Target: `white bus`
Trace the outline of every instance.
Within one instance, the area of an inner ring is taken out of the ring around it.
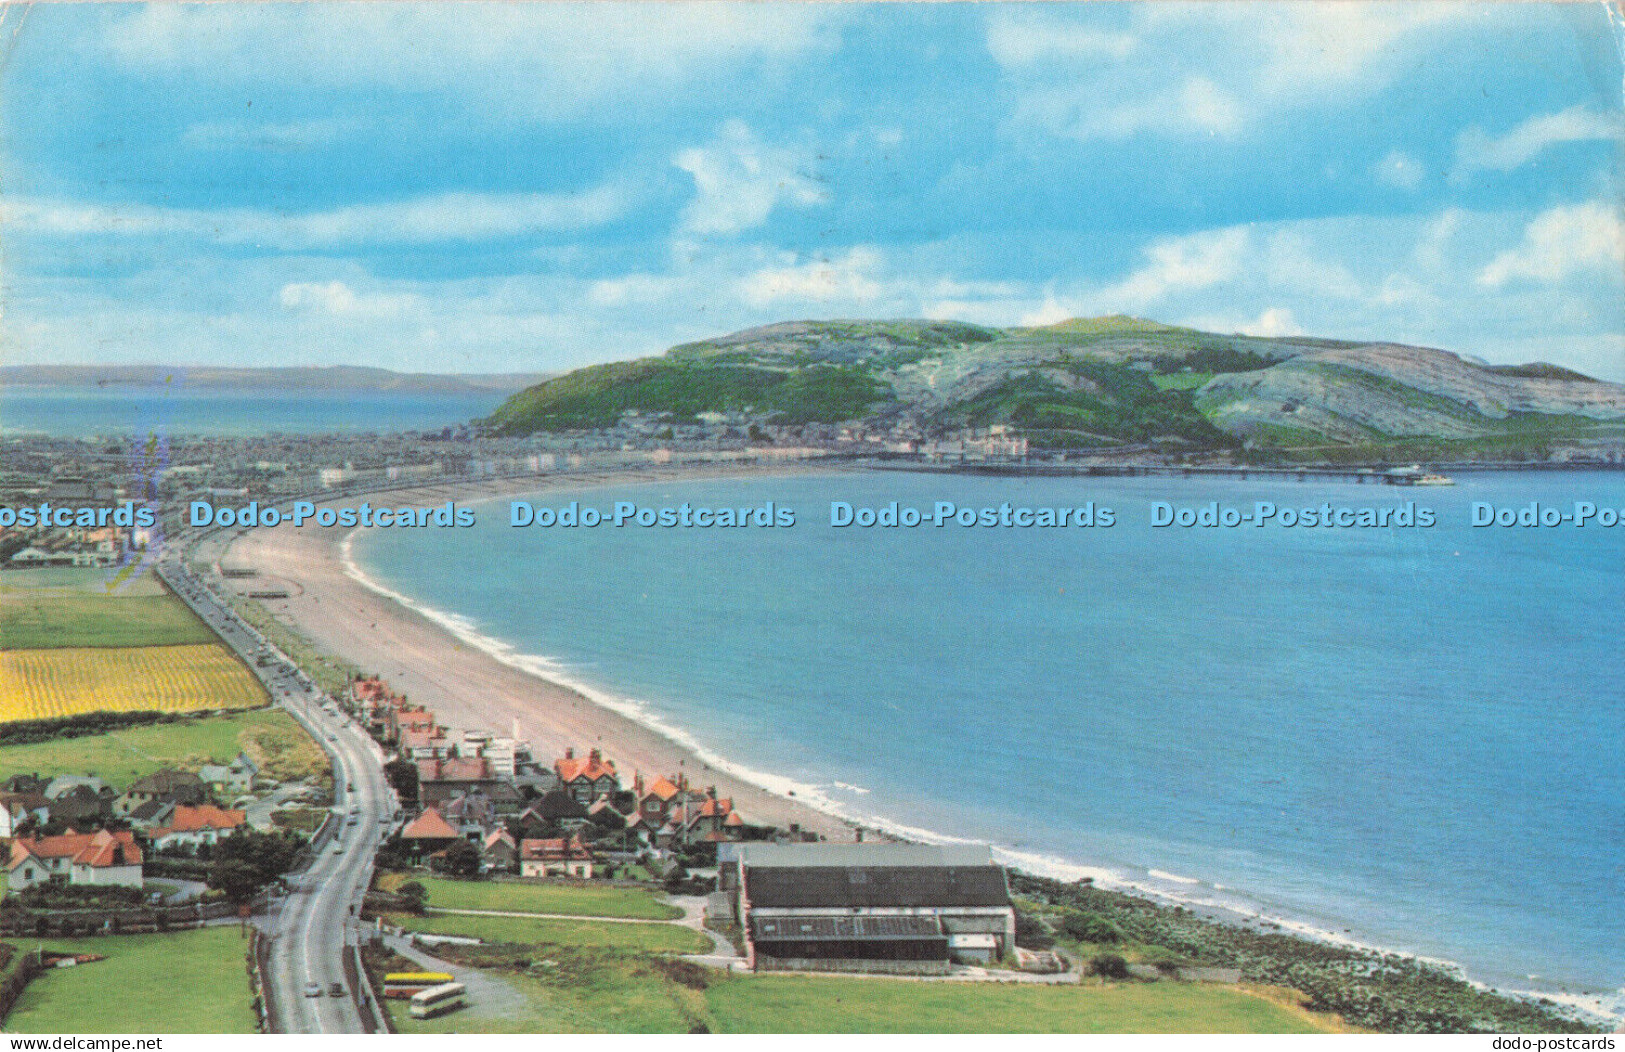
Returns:
[[[463,984],[455,982],[448,982],[417,993],[410,998],[409,1013],[413,1019],[429,1019],[459,1009],[465,1005],[465,988]]]

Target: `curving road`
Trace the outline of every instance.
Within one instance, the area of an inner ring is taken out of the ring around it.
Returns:
[[[280,1033],[365,1033],[359,995],[345,974],[344,961],[357,943],[358,915],[370,880],[374,854],[394,821],[398,803],[382,772],[384,753],[363,728],[328,698],[285,656],[233,612],[218,594],[186,566],[181,553],[173,549],[155,566],[160,577],[240,656],[277,702],[299,721],[330,757],[335,783],[335,812],[313,841],[314,859],[308,868],[289,878],[289,893],[274,902],[261,930],[271,941],[270,965],[264,980],[271,987],[272,1029]],[[318,996],[306,996],[312,984],[320,990]]]

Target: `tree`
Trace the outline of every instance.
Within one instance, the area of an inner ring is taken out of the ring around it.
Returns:
[[[399,886],[395,893],[403,908],[415,915],[419,915],[423,913],[428,894],[427,890],[422,883],[415,881],[408,881]]]
[[[263,885],[258,867],[244,860],[224,857],[211,866],[208,882],[209,886],[224,892],[229,900],[238,905],[250,902]]]
[[[468,841],[460,839],[451,845],[440,855],[431,860],[431,865],[436,871],[459,877],[472,877],[478,875],[481,860],[479,851]]]
[[[392,786],[403,803],[415,804],[419,797],[418,771],[415,763],[409,760],[397,759],[385,765],[384,771]]]
[[[225,892],[238,905],[248,901],[262,888],[278,880],[291,869],[303,844],[302,838],[292,833],[266,833],[240,829],[231,836],[219,841],[212,849],[212,859],[207,880],[209,886]]]

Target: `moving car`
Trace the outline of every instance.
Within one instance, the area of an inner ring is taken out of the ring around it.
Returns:
[[[319,984],[314,982],[310,982],[304,985],[303,993],[305,997],[321,997],[321,988]]]

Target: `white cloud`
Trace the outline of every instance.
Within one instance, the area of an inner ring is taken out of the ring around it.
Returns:
[[[1418,189],[1424,177],[1423,167],[1416,159],[1399,150],[1392,150],[1375,166],[1374,173],[1379,181],[1396,188],[1411,191]]]
[[[1111,312],[1142,310],[1161,302],[1172,293],[1204,289],[1217,285],[1234,277],[1251,245],[1248,230],[1241,226],[1156,240],[1145,249],[1148,264],[1090,297]]]
[[[1065,16],[996,6],[988,18],[986,44],[1014,95],[1014,123],[1077,139],[1121,139],[1136,134],[1233,136],[1294,109],[1370,94],[1402,76],[1418,42],[1436,46],[1439,27],[1477,17],[1471,5],[1438,3],[1388,5],[1350,2],[1269,4],[1167,3],[1132,5],[1129,30],[1103,31],[1092,5],[1068,5]]]
[[[1137,42],[1132,34],[1101,30],[1052,17],[1040,7],[995,8],[987,26],[987,42],[990,53],[1001,66],[1016,66],[1055,60],[1096,59],[1123,59],[1133,51]]]
[[[335,280],[326,283],[292,282],[283,285],[278,294],[279,303],[288,310],[320,313],[335,316],[346,316],[364,318],[382,318],[397,317],[418,304],[415,296],[400,294],[359,295],[344,281]]]
[[[1492,137],[1476,126],[1459,135],[1456,146],[1456,165],[1451,177],[1458,182],[1478,170],[1511,171],[1524,165],[1551,147],[1572,142],[1618,140],[1625,131],[1625,125],[1619,113],[1600,113],[1581,104],[1555,113],[1530,118],[1500,137]]]
[[[1256,72],[1259,89],[1289,103],[1305,101],[1304,95],[1353,89],[1367,91],[1386,83],[1404,67],[1404,45],[1418,41],[1438,43],[1425,32],[1478,17],[1470,5],[1446,3],[1342,3],[1287,3],[1271,5],[1269,17],[1260,17],[1257,10],[1224,10],[1231,5],[1217,5],[1207,14],[1228,22],[1237,15],[1245,16],[1236,25],[1245,32],[1262,33],[1264,60]]]
[[[795,149],[763,147],[742,121],[729,120],[710,145],[683,150],[672,159],[674,165],[692,176],[698,196],[683,210],[678,232],[693,235],[731,235],[761,225],[778,206],[805,208],[828,202],[828,193],[804,171],[807,158]]]
[[[1304,335],[1304,330],[1297,322],[1291,309],[1278,307],[1265,308],[1255,319],[1237,321],[1230,317],[1210,315],[1184,319],[1179,324],[1212,332],[1233,333],[1262,337],[1278,337]]]
[[[211,83],[294,83],[322,87],[369,87],[411,94],[437,92],[463,101],[472,116],[548,120],[590,115],[608,99],[658,106],[678,93],[742,68],[778,66],[801,55],[829,51],[837,41],[836,27],[847,16],[836,5],[691,3],[631,4],[474,4],[392,3],[323,5],[287,4],[146,5],[107,19],[102,45],[121,66],[143,72],[177,72]]]
[[[623,187],[606,185],[574,194],[483,194],[449,193],[394,202],[349,206],[321,212],[287,214],[255,209],[175,209],[132,204],[96,205],[59,201],[11,200],[0,205],[0,220],[18,229],[66,235],[175,235],[195,237],[226,244],[252,244],[290,250],[359,243],[402,244],[482,240],[586,229],[610,222],[626,211],[628,193]]]
[[[1580,272],[1611,268],[1616,278],[1625,258],[1625,228],[1616,209],[1601,202],[1591,202],[1578,205],[1555,207],[1537,216],[1527,224],[1520,246],[1502,252],[1479,273],[1478,283],[1496,289],[1517,280],[1549,283],[1560,282]]]
[[[1244,107],[1234,95],[1205,77],[1191,76],[1176,86],[1140,93],[1138,84],[1122,82],[1103,92],[1073,84],[1032,90],[1019,102],[1015,120],[1044,127],[1055,135],[1087,141],[1095,139],[1122,140],[1146,132],[1169,135],[1231,135],[1243,124]]]

